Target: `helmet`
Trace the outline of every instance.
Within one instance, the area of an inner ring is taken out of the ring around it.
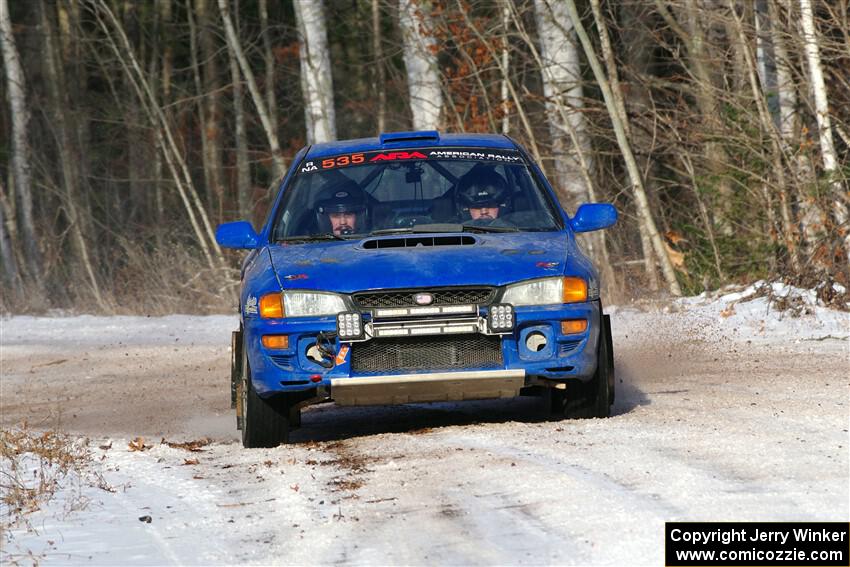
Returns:
[[[477,165],[459,179],[456,194],[456,201],[461,216],[466,220],[470,219],[469,208],[499,208],[500,215],[509,212],[510,198],[510,192],[506,182],[502,176],[489,166]]]
[[[367,206],[366,195],[356,182],[347,178],[333,183],[321,192],[315,204],[315,209],[319,233],[327,233],[333,231],[329,215],[333,213],[353,213],[357,214],[358,229],[365,227],[367,216]]]

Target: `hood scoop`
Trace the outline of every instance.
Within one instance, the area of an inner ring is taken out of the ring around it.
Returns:
[[[415,248],[420,247],[455,246],[466,246],[476,244],[476,239],[468,235],[441,235],[439,236],[413,236],[373,239],[364,241],[362,245],[364,249]]]

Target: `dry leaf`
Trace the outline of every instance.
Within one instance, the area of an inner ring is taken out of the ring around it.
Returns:
[[[721,317],[726,318],[727,318],[735,314],[735,310],[734,305],[729,305],[727,308],[723,309],[720,313]]]
[[[170,442],[163,438],[162,437],[161,443],[173,448],[178,448],[193,452],[203,452],[202,446],[203,447],[211,443],[211,440],[207,438],[203,438],[195,441],[179,442]]]
[[[137,437],[128,444],[128,446],[130,451],[143,451],[151,447],[144,444],[144,437]]]
[[[199,464],[199,460],[197,459],[184,459],[184,465],[197,465]]]
[[[683,253],[675,250],[666,243],[668,242],[663,242],[664,246],[668,256],[675,269],[684,273],[684,274],[688,274],[688,271],[685,266],[685,257]]]

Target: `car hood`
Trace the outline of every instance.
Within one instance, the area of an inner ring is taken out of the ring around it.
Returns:
[[[405,238],[428,238],[428,235],[406,235],[363,240],[273,245],[268,248],[273,266],[284,288],[291,289],[312,289],[348,293],[373,289],[430,287],[468,285],[489,285],[498,286],[522,280],[564,274],[569,260],[570,237],[564,232],[526,232],[502,234],[464,234],[463,238],[473,239],[472,245],[421,246],[389,248],[367,248],[377,241],[384,245],[393,240],[397,243]]]

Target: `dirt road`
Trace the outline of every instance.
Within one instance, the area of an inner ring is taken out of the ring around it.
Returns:
[[[17,542],[74,562],[108,562],[132,551],[141,563],[278,562],[295,563],[474,563],[663,564],[663,523],[672,520],[847,520],[850,514],[850,474],[848,470],[848,353],[846,340],[756,340],[696,316],[626,311],[614,315],[618,391],[612,419],[549,422],[538,399],[349,409],[326,405],[306,410],[293,446],[247,452],[238,445],[229,404],[227,318],[192,319],[193,332],[168,322],[170,337],[154,331],[86,330],[83,340],[72,339],[73,329],[5,329],[2,356],[2,424],[5,428],[24,419],[38,427],[52,426],[113,443],[101,465],[110,482],[130,484],[118,497],[99,493],[96,505],[57,524],[68,534],[87,533],[113,544],[99,547],[83,536],[47,546],[45,538],[18,534]],[[216,440],[200,454],[158,444],[160,437],[184,441],[208,436]],[[125,441],[141,434],[154,446],[148,451],[127,453]],[[149,509],[153,524],[140,524],[135,517]],[[109,537],[119,526],[132,537]]]

